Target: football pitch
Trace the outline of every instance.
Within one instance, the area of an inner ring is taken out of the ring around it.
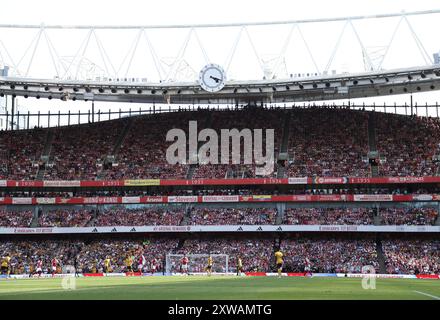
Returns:
[[[62,288],[62,279],[37,279],[15,280],[10,279],[0,281],[0,300],[15,299],[55,299],[59,300],[82,299],[121,299],[170,300],[202,300],[206,299],[221,300],[234,300],[309,299],[326,300],[330,299],[345,300],[361,299],[372,300],[404,299],[413,300],[440,300],[440,280],[394,279],[376,279],[376,289],[362,289],[362,280],[357,278],[308,278],[286,277],[281,278],[273,277],[232,277],[218,276],[208,277],[204,276],[170,277],[120,277],[76,278],[76,288],[67,290]]]

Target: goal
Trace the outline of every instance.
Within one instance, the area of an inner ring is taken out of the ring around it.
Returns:
[[[186,256],[188,259],[188,273],[194,274],[201,273],[205,273],[208,259],[210,255],[213,259],[212,270],[213,273],[229,273],[229,256],[225,254],[188,254]],[[180,254],[168,254],[166,257],[166,266],[165,270],[167,275],[177,274],[181,274],[181,259],[186,255]]]

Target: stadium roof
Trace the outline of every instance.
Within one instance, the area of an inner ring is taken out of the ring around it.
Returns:
[[[440,89],[440,65],[434,66],[392,70],[380,72],[370,72],[337,76],[314,77],[301,79],[279,80],[228,81],[224,89],[217,93],[210,93],[203,90],[197,82],[179,83],[158,83],[98,82],[12,78],[0,77],[0,94],[10,95],[67,100],[85,100],[123,102],[176,103],[238,104],[242,103],[291,102],[298,102],[314,100],[328,100],[354,98],[431,91]]]

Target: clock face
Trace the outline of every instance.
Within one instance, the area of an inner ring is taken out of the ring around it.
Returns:
[[[225,86],[226,76],[225,72],[221,66],[214,64],[209,64],[203,68],[200,72],[199,77],[199,83],[202,88],[206,91],[211,92],[217,92],[221,90]]]

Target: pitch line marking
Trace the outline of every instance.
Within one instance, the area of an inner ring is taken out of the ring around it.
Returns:
[[[430,294],[418,291],[414,291],[416,290],[413,291],[419,294],[427,296],[435,299],[436,300],[440,300],[440,297],[435,296]]]

